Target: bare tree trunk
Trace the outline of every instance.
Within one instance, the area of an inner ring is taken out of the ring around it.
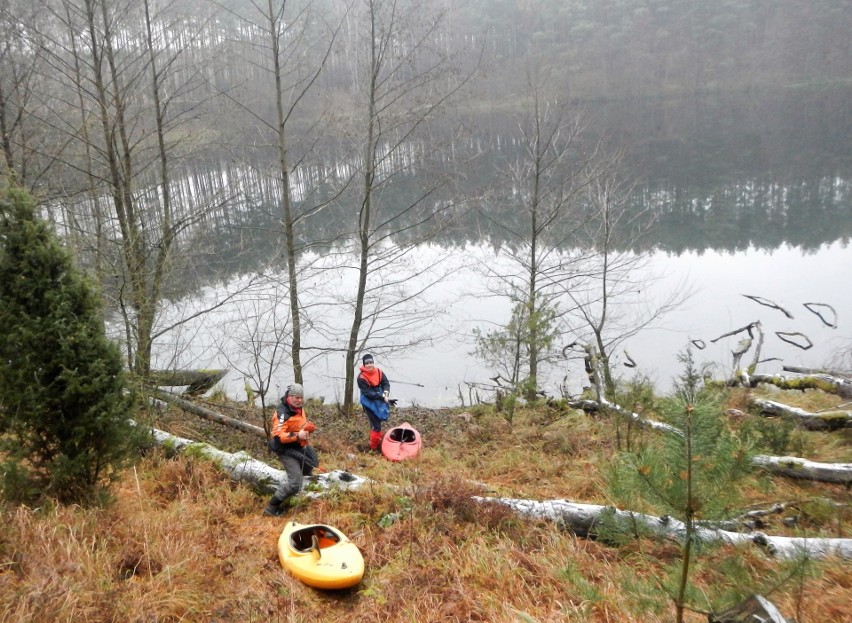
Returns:
[[[280,54],[280,38],[286,28],[282,21],[283,16],[273,7],[273,0],[268,0],[267,5],[274,77],[277,120],[277,141],[279,164],[279,178],[287,264],[292,337],[291,344],[291,360],[295,383],[303,383],[303,376],[301,358],[301,312],[299,304],[299,285],[296,272],[296,255],[294,237],[294,223],[291,207],[290,175],[287,154],[286,118],[282,88],[282,74]]]
[[[34,146],[42,131],[39,127],[45,115],[34,85],[39,71],[44,71],[41,50],[41,35],[34,27],[36,14],[43,10],[38,5],[30,6],[6,1],[0,11],[0,148],[2,152],[0,163],[0,172],[22,188],[34,189],[45,180],[39,179],[50,169],[54,161],[53,155],[44,153],[44,146]]]
[[[371,46],[370,75],[370,83],[368,95],[367,128],[364,156],[364,174],[363,199],[359,213],[358,228],[359,253],[358,282],[354,306],[353,319],[347,344],[345,363],[345,380],[343,410],[344,414],[351,414],[353,409],[355,366],[356,354],[358,350],[367,284],[369,254],[370,250],[371,221],[373,202],[373,195],[377,154],[375,123],[378,72],[380,68],[376,43]],[[371,10],[371,37],[376,38],[375,15]]]
[[[98,194],[98,186],[94,175],[95,167],[93,153],[93,145],[89,129],[89,113],[85,104],[81,58],[77,46],[77,33],[72,21],[71,10],[68,4],[64,3],[66,22],[69,33],[73,65],[73,80],[77,96],[77,103],[79,107],[81,131],[84,143],[85,155],[84,163],[88,186],[88,196],[91,203],[91,213],[95,223],[93,247],[93,270],[99,286],[103,288],[105,281],[105,270],[104,266],[106,247],[104,216]]]
[[[345,304],[353,311],[345,345],[343,413],[353,413],[357,356],[367,346],[380,356],[395,347],[409,348],[422,338],[408,333],[424,325],[432,315],[409,304],[440,279],[436,265],[412,267],[405,255],[420,242],[429,240],[446,225],[434,217],[455,207],[457,198],[449,190],[455,171],[446,169],[437,174],[436,162],[447,160],[440,141],[430,129],[439,118],[441,109],[467,82],[471,76],[454,72],[453,57],[437,53],[446,5],[440,2],[409,3],[398,0],[367,0],[352,5],[355,51],[350,62],[357,67],[348,74],[361,79],[350,81],[351,97],[361,111],[352,120],[340,119],[347,133],[356,133],[350,160],[352,174],[345,181],[348,202],[357,212],[357,220],[348,238],[352,245],[345,268],[358,272],[351,280],[354,294]],[[413,186],[407,179],[391,190],[394,181],[417,169],[419,178]],[[398,189],[413,190],[398,195]]]
[[[7,106],[8,104],[4,89],[3,82],[0,80],[0,144],[2,147],[6,171],[10,177],[14,177],[15,168],[11,141],[10,122],[8,118]]]
[[[608,398],[613,399],[616,388],[616,380],[613,370],[617,347],[680,305],[689,295],[688,290],[677,288],[663,299],[651,301],[642,295],[642,291],[633,280],[635,275],[648,261],[648,254],[617,250],[639,247],[648,227],[641,223],[650,210],[646,207],[638,209],[628,201],[635,186],[635,179],[623,169],[626,155],[625,147],[607,148],[601,138],[587,166],[585,193],[592,213],[582,222],[583,233],[593,246],[593,253],[588,261],[588,287],[569,289],[565,292],[576,310],[575,314],[591,334],[597,351],[601,389]]]
[[[154,390],[154,395],[161,400],[175,405],[184,410],[209,420],[232,427],[233,428],[258,435],[266,439],[267,434],[263,428],[253,425],[243,421],[228,417],[210,409],[205,408],[183,399],[171,393],[159,390]]]
[[[136,313],[141,316],[145,304],[144,267],[144,257],[141,252],[141,236],[137,225],[132,196],[127,187],[130,183],[132,170],[129,159],[123,114],[122,98],[115,92],[111,98],[107,92],[104,66],[105,56],[111,56],[111,34],[105,3],[101,4],[104,31],[102,40],[98,35],[96,24],[96,13],[95,0],[84,0],[96,94],[109,172],[109,183],[115,211],[121,232],[121,242],[126,274],[130,284],[130,301]],[[134,359],[130,362],[131,368],[138,373],[148,372],[150,360],[150,339],[144,336],[149,335],[154,319],[139,318],[135,333],[136,351]],[[118,89],[118,79],[114,62],[111,62],[112,72],[109,80],[114,89]],[[117,152],[118,147],[114,133],[116,129],[123,135],[122,145],[125,149],[122,155]],[[115,118],[110,118],[111,104],[116,104]]]
[[[160,238],[155,253],[153,270],[148,283],[145,287],[144,303],[140,312],[139,333],[140,338],[139,350],[144,349],[144,367],[136,369],[145,377],[150,371],[151,351],[153,343],[153,332],[157,306],[159,302],[170,254],[175,238],[173,224],[168,152],[165,140],[165,110],[161,99],[162,77],[158,68],[154,45],[149,0],[144,0],[146,38],[151,74],[151,89],[156,127],[161,193]]]
[[[486,363],[506,372],[513,386],[509,391],[530,401],[536,400],[541,367],[554,359],[553,341],[565,330],[564,322],[555,302],[560,294],[560,284],[573,281],[576,275],[572,258],[566,258],[562,245],[576,226],[575,219],[579,213],[572,201],[584,183],[579,178],[584,169],[583,155],[576,159],[575,142],[580,132],[579,117],[568,118],[568,108],[546,97],[545,77],[527,76],[531,104],[518,123],[518,141],[521,151],[517,158],[495,173],[496,184],[503,184],[504,204],[485,215],[507,233],[510,241],[506,255],[512,266],[502,271],[486,265],[486,276],[499,284],[499,292],[507,291],[507,297],[513,304],[510,320],[498,330],[477,337],[477,353]],[[506,361],[513,364],[509,370]]]

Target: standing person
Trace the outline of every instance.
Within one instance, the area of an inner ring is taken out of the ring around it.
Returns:
[[[371,428],[369,440],[369,451],[379,451],[382,439],[382,422],[387,420],[389,415],[389,403],[390,383],[386,375],[375,365],[373,356],[368,353],[363,356],[357,383],[360,391],[360,402],[369,421]]]
[[[263,511],[266,516],[282,516],[286,509],[285,501],[300,491],[303,475],[310,476],[319,463],[317,453],[309,443],[310,434],[317,428],[312,422],[308,421],[303,408],[304,394],[302,385],[294,383],[290,385],[271,419],[271,435],[268,448],[280,458],[287,476],[287,480],[279,485]]]

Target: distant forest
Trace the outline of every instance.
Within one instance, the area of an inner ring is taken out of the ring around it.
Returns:
[[[325,228],[329,219],[351,219],[352,200],[328,182],[328,169],[344,161],[350,181],[363,149],[368,117],[385,133],[378,142],[396,146],[383,166],[445,174],[462,170],[447,154],[462,149],[469,160],[485,151],[505,151],[505,134],[532,99],[531,85],[546,85],[547,101],[566,109],[591,111],[609,131],[644,132],[637,150],[652,178],[687,169],[710,173],[737,160],[745,166],[772,161],[779,150],[816,163],[825,147],[834,156],[851,121],[846,93],[852,84],[852,12],[847,1],[755,0],[314,0],[5,0],[0,8],[0,124],[4,172],[59,209],[53,215],[83,247],[93,248],[135,220],[151,250],[161,246],[151,232],[170,228],[167,239],[240,225],[239,237],[207,244],[223,257],[249,244],[261,229],[275,229],[282,181],[274,166],[282,153],[302,233]],[[767,115],[765,107],[749,106],[750,93],[782,92],[771,114],[817,137],[798,150],[796,131],[788,136],[744,136]],[[386,43],[385,74],[370,75],[370,30]],[[787,105],[791,91],[833,90],[809,113],[809,100]],[[730,134],[744,134],[742,145],[716,145],[714,131],[728,127]],[[725,109],[703,109],[705,97],[739,97]],[[367,95],[370,85],[380,93],[380,107],[368,115]],[[493,171],[467,171],[466,178],[485,185]],[[841,127],[822,127],[825,118],[841,119]]]
[[[530,65],[550,69],[554,79],[564,91],[581,98],[655,97],[696,92],[850,80],[852,12],[843,0],[804,2],[797,0],[547,0],[535,1],[475,0],[465,3],[465,18],[454,30],[473,32],[481,25],[489,35],[486,51],[495,64],[494,79],[489,83],[494,95],[505,88],[522,89],[522,83],[512,83],[511,76],[521,76]]]
[[[366,33],[361,5],[392,5],[409,20],[428,23],[429,53],[458,73],[477,71],[475,79],[455,103],[461,110],[488,113],[510,110],[528,94],[531,75],[546,80],[554,97],[579,101],[661,97],[755,89],[852,83],[852,13],[846,0],[705,0],[455,0],[382,2],[359,0],[276,0],[268,5],[279,17],[280,54],[291,73],[294,61],[305,67],[325,63],[295,123],[308,128],[318,114],[344,114],[364,76],[357,49]],[[264,1],[256,5],[246,0],[5,0],[0,8],[0,129],[6,166],[23,182],[56,167],[60,145],[66,155],[74,116],[80,116],[79,91],[91,98],[87,64],[112,62],[129,96],[121,103],[130,111],[146,93],[146,37],[151,39],[159,62],[160,80],[169,98],[168,115],[193,129],[181,138],[194,153],[248,144],[256,148],[269,143],[257,134],[258,124],[233,106],[235,99],[254,101],[253,114],[266,121],[274,118],[269,59],[270,34]],[[113,37],[115,58],[84,59],[90,53],[88,11],[98,20],[96,37]],[[140,135],[152,132],[150,119],[133,129]],[[399,48],[422,43],[400,36]],[[295,56],[286,48],[299,45]]]

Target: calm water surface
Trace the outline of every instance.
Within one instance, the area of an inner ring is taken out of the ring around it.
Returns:
[[[745,334],[710,342],[723,334],[760,320],[766,337],[761,359],[780,358],[759,365],[759,372],[780,372],[782,365],[813,367],[850,364],[852,337],[852,248],[838,241],[809,253],[787,246],[772,251],[716,252],[653,255],[648,272],[662,277],[645,288],[648,301],[662,298],[675,287],[695,291],[688,301],[615,350],[615,370],[626,379],[637,373],[650,377],[659,391],[668,391],[680,368],[676,358],[690,340],[703,340],[707,348],[693,351],[698,364],[713,364],[713,377],[721,378],[730,374],[731,350]],[[477,266],[498,261],[489,247],[475,246],[450,251],[433,247],[421,247],[412,261],[418,265],[435,261],[437,255],[445,256],[450,275],[412,307],[412,313],[426,309],[430,318],[409,336],[417,345],[377,354],[377,362],[387,373],[400,404],[434,407],[468,404],[474,395],[470,385],[488,385],[495,373],[474,356],[473,327],[488,328],[508,321],[510,308],[506,300],[486,296],[489,288]],[[207,316],[186,325],[169,343],[160,343],[156,355],[156,366],[231,368],[222,386],[230,398],[245,399],[246,372],[253,367],[249,333],[259,331],[257,322],[245,320],[251,316],[263,319],[264,340],[272,342],[272,320],[287,319],[286,302],[273,299],[283,295],[281,287],[258,287]],[[305,385],[308,396],[323,397],[328,403],[342,400],[343,353],[313,357],[305,366]],[[550,395],[558,395],[562,382],[571,394],[579,393],[586,382],[581,359],[568,359],[549,367],[542,386]],[[248,280],[241,277],[222,287],[208,289],[204,295],[171,310],[180,315],[223,297],[223,291],[233,291]],[[837,329],[828,327],[802,303],[827,303],[837,312]],[[322,343],[315,334],[304,338],[310,345],[343,348],[347,334],[348,316],[342,317],[335,338]],[[777,338],[775,331],[805,333],[815,346],[804,351]],[[271,392],[277,396],[292,378],[285,360],[274,371]],[[789,311],[794,318],[745,298],[746,294],[769,300]],[[326,277],[325,283],[340,295],[347,281]],[[623,368],[625,349],[638,365],[633,369]],[[271,351],[267,349],[262,356],[269,359]]]

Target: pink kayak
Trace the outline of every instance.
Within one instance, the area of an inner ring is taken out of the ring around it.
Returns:
[[[392,428],[385,434],[382,442],[381,449],[383,455],[390,460],[396,462],[415,457],[419,453],[422,443],[420,433],[406,422]]]

